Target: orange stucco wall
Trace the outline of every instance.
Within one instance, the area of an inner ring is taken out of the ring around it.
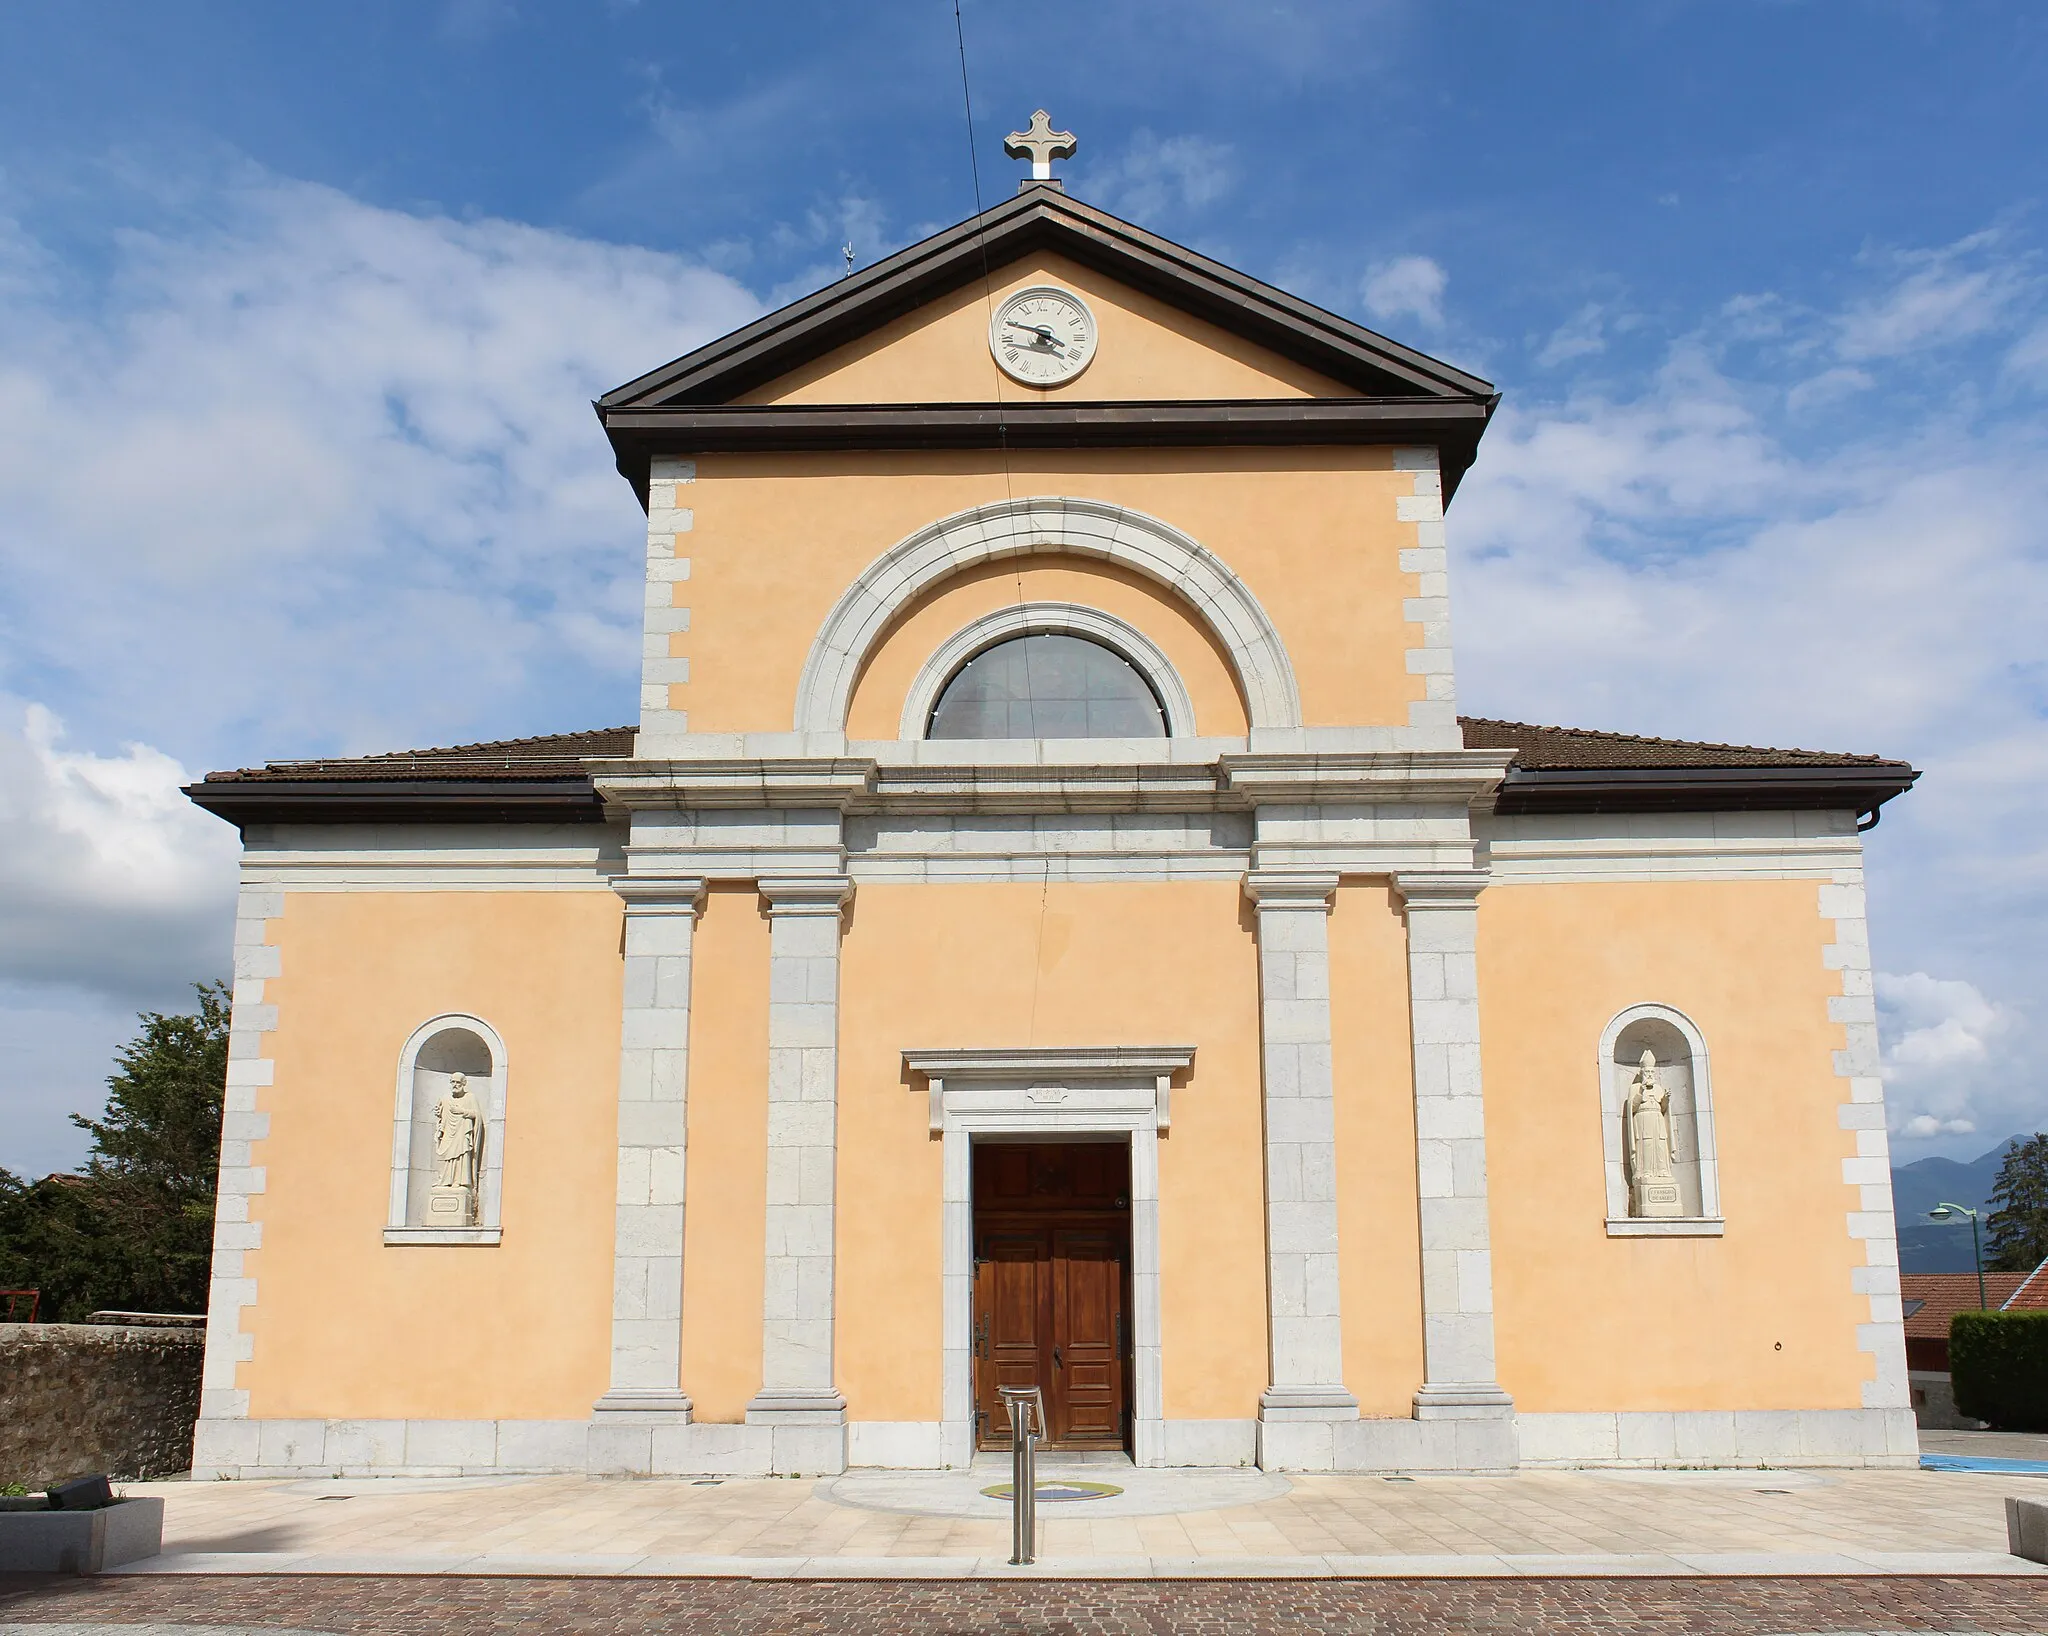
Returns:
[[[905,403],[1042,400],[1093,401],[1349,396],[1352,389],[1061,256],[1047,256],[996,268],[987,287],[978,279],[736,400],[745,403]],[[986,344],[991,313],[1014,291],[1038,283],[1055,283],[1082,296],[1097,318],[1097,355],[1079,378],[1056,388],[1027,387],[1000,373]]]
[[[906,1084],[899,1055],[904,1048],[968,1045],[1194,1044],[1198,1053],[1186,1089],[1174,1092],[1172,1131],[1159,1143],[1165,1410],[1169,1417],[1250,1417],[1267,1379],[1256,954],[1234,881],[1139,884],[866,885],[859,889],[842,954],[837,1369],[853,1420],[936,1420],[940,1414],[942,1148],[929,1133],[926,1097]]]
[[[1387,448],[1339,449],[1084,451],[1009,456],[978,452],[702,456],[683,500],[694,512],[690,578],[674,586],[673,602],[691,608],[690,629],[672,636],[671,653],[690,659],[690,681],[670,688],[670,708],[687,711],[692,732],[787,732],[793,721],[799,676],[813,641],[840,593],[877,557],[917,529],[970,506],[1035,494],[1080,495],[1138,509],[1181,529],[1221,557],[1262,603],[1289,650],[1309,725],[1406,724],[1408,703],[1422,696],[1422,678],[1407,673],[1405,652],[1420,641],[1420,629],[1403,619],[1403,599],[1415,595],[1416,575],[1401,571],[1399,553],[1415,543],[1416,525],[1396,521],[1396,498],[1413,492],[1412,475],[1393,471]]]
[[[1855,1326],[1869,1315],[1850,1283],[1861,1249],[1847,1237],[1845,1215],[1858,1201],[1840,1172],[1855,1143],[1836,1123],[1844,1086],[1831,1069],[1843,1032],[1825,1013],[1839,980],[1823,968],[1822,947],[1833,939],[1811,880],[1494,886],[1481,897],[1479,957],[1499,1375],[1522,1411],[1855,1408],[1874,1361],[1855,1349]],[[1672,1004],[1699,1026],[1709,1048],[1726,1238],[1608,1239],[1605,1190],[1595,1056],[1603,1028],[1626,1005]]]
[[[255,1418],[582,1418],[607,1384],[616,1128],[621,905],[611,892],[290,893],[271,937],[282,949],[282,975],[269,983],[281,1020],[269,1043],[276,1081],[258,1099],[271,1124],[252,1161],[266,1170],[266,1189],[250,1200],[264,1243],[246,1259],[260,1299],[244,1316],[254,1353],[239,1372]],[[507,1052],[502,1244],[496,1247],[384,1246],[398,1057],[409,1035],[427,1018],[452,1010],[481,1016],[501,1032]]]
[[[1335,897],[1329,928],[1334,1107],[1339,1185],[1338,1219],[1345,1383],[1359,1399],[1361,1415],[1408,1415],[1423,1373],[1418,1215],[1405,923],[1390,890],[1382,880],[1346,881]]]
[[[708,891],[693,945],[682,1359],[683,1381],[693,1400],[693,1418],[707,1422],[738,1423],[761,1384],[767,1146],[767,1059],[769,928],[752,883],[723,883]]]
[[[1098,609],[1121,618],[1159,645],[1187,689],[1195,708],[1197,732],[1207,736],[1242,736],[1249,722],[1229,657],[1209,629],[1177,595],[1136,573],[1109,564],[1036,556],[984,565],[951,578],[915,606],[885,636],[857,684],[849,715],[848,734],[855,739],[895,739],[903,706],[915,678],[933,651],[970,621],[1008,605],[1036,602],[1065,602]]]

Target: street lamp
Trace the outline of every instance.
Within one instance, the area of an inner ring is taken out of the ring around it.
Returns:
[[[1988,1309],[1984,1280],[1979,1223],[1979,1212],[1956,1204],[1943,1202],[1929,1212],[1930,1219],[1946,1221],[1956,1216],[1963,1216],[1969,1219],[1972,1227],[1974,1256],[1979,1295],[1980,1309]]]

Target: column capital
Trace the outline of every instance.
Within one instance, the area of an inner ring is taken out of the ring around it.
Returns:
[[[853,883],[847,876],[830,877],[780,878],[763,878],[758,881],[758,890],[771,916],[794,915],[826,915],[837,917],[853,896]]]
[[[1245,895],[1260,909],[1284,909],[1328,911],[1331,899],[1340,881],[1336,871],[1303,871],[1251,870],[1244,876],[1243,887]]]
[[[1408,909],[1467,909],[1475,907],[1477,898],[1490,882],[1490,876],[1482,871],[1398,873],[1391,877],[1394,890]]]
[[[706,889],[705,879],[698,876],[629,875],[613,876],[611,883],[613,891],[625,901],[627,915],[675,915],[694,916],[700,912]]]

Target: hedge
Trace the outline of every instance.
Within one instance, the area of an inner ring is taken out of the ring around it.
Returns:
[[[2015,1312],[1961,1311],[1951,1319],[1950,1364],[1956,1406],[1962,1415],[1988,1422],[1995,1430],[2048,1431],[2048,1310]]]

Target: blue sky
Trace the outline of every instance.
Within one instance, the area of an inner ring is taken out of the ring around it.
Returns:
[[[586,406],[594,394],[837,274],[842,242],[864,263],[969,213],[975,202],[951,5],[543,5],[534,0],[281,6],[75,3],[0,8],[0,1165],[31,1172],[77,1161],[65,1110],[90,1107],[132,1012],[225,965],[232,837],[174,795],[179,778],[215,765],[617,723],[633,713],[638,517]],[[1899,1156],[1972,1152],[2048,1118],[2039,1058],[2048,791],[2048,286],[2042,210],[2048,15],[2027,5],[1119,3],[1012,8],[963,3],[983,199],[1015,189],[999,138],[1042,103],[1083,145],[1065,171],[1075,193],[1497,381],[1507,403],[1450,518],[1462,689],[1471,712],[1714,739],[1883,750],[1928,769],[1871,840],[1872,898]]]

